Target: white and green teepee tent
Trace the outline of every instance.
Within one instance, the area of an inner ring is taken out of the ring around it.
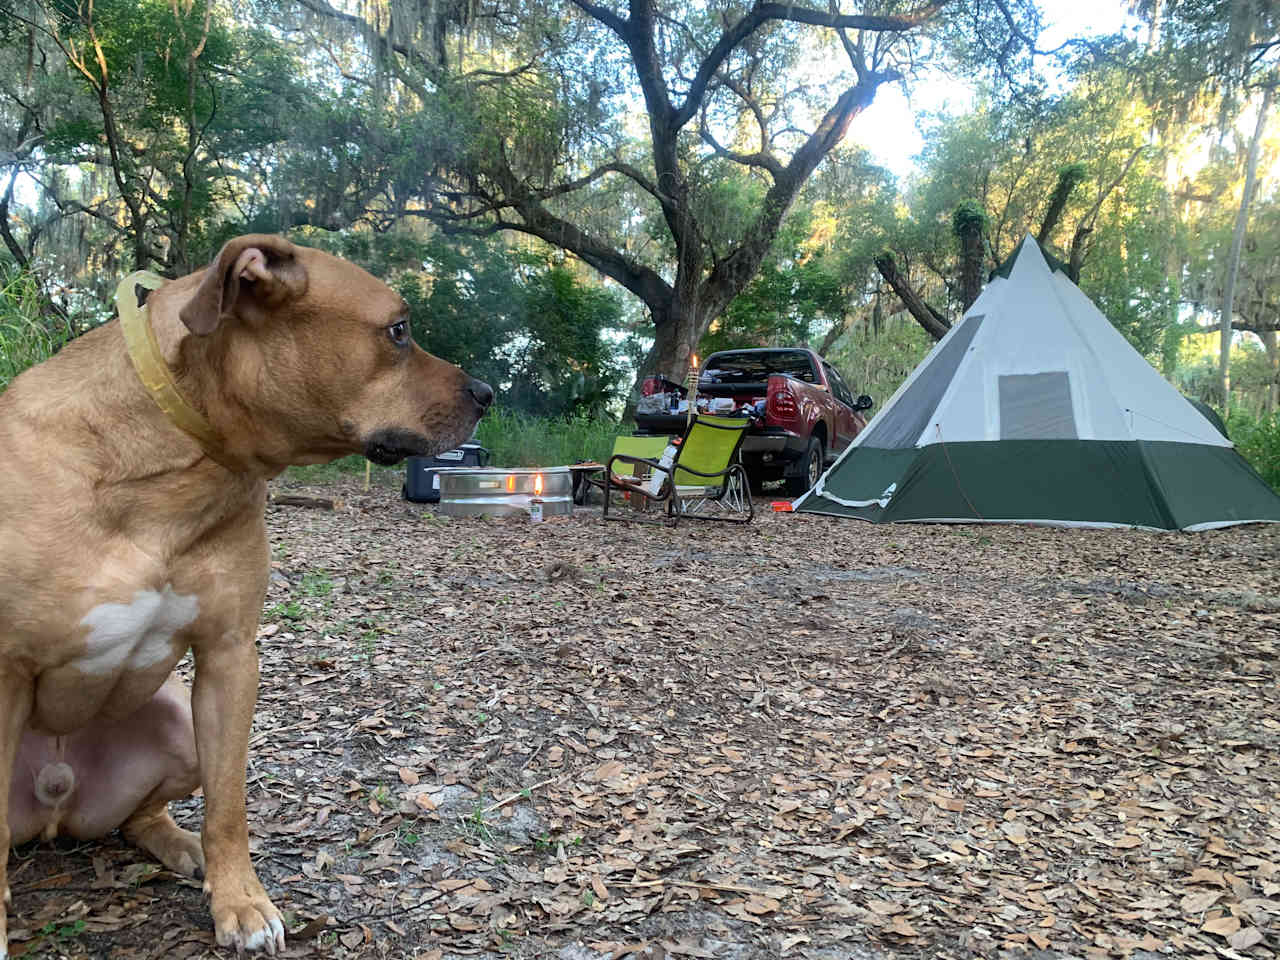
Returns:
[[[793,509],[876,521],[1013,522],[1196,530],[1259,521],[1280,522],[1280,499],[1235,450],[1229,440],[1137,353],[1077,286],[1047,261],[1038,243],[1028,235],[963,318],[929,353],[861,434],[809,492],[796,501]]]

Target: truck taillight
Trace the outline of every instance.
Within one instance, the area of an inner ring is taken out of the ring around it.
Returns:
[[[795,396],[788,391],[780,390],[770,395],[769,404],[773,415],[780,418],[790,418],[797,415],[798,409]]]

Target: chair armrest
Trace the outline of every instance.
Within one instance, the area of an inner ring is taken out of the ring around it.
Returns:
[[[623,454],[615,454],[610,457],[606,464],[605,472],[612,479],[618,478],[613,471],[614,462],[621,462],[636,465],[647,465],[653,470],[658,470],[670,475],[672,468],[665,467],[656,460]]]
[[[661,500],[662,487],[671,486],[674,465],[664,466],[656,460],[623,454],[615,454],[607,461],[605,471],[606,485],[612,485],[622,489],[638,491]],[[652,470],[666,475],[657,495],[651,494],[644,487],[646,478],[615,474],[613,468],[615,461],[637,465],[646,465]]]

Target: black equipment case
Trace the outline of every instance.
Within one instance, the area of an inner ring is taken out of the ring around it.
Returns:
[[[405,499],[415,502],[436,503],[440,497],[439,477],[437,471],[441,468],[476,466],[480,467],[487,466],[490,452],[479,444],[470,442],[434,457],[409,457],[406,461],[406,479],[401,492]]]

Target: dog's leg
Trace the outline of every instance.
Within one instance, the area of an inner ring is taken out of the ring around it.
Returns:
[[[187,876],[203,879],[204,859],[200,836],[177,826],[168,811],[168,802],[188,797],[200,784],[200,773],[193,726],[190,695],[184,684],[172,677],[129,722],[131,750],[145,756],[145,765],[140,765],[156,785],[121,827],[126,839],[155,857],[169,869]]]
[[[8,809],[13,770],[19,744],[32,710],[33,690],[31,680],[15,671],[7,664],[0,662],[0,755],[0,888],[3,892],[3,902],[0,906],[0,960],[7,958],[7,907],[12,900],[7,875],[7,863],[11,842]]]
[[[176,873],[199,879],[203,878],[205,860],[199,836],[178,826],[168,811],[168,803],[172,796],[160,796],[155,799],[148,798],[144,805],[123,824],[122,831],[127,841],[152,855],[166,867]],[[186,790],[183,797],[192,791]]]
[[[263,950],[272,955],[285,948],[284,927],[280,914],[268,898],[250,863],[245,801],[247,747],[258,684],[258,661],[252,621],[246,630],[195,646],[196,671],[192,699],[194,723],[205,799],[203,842],[206,866],[204,888],[210,898],[217,943],[241,950]]]

